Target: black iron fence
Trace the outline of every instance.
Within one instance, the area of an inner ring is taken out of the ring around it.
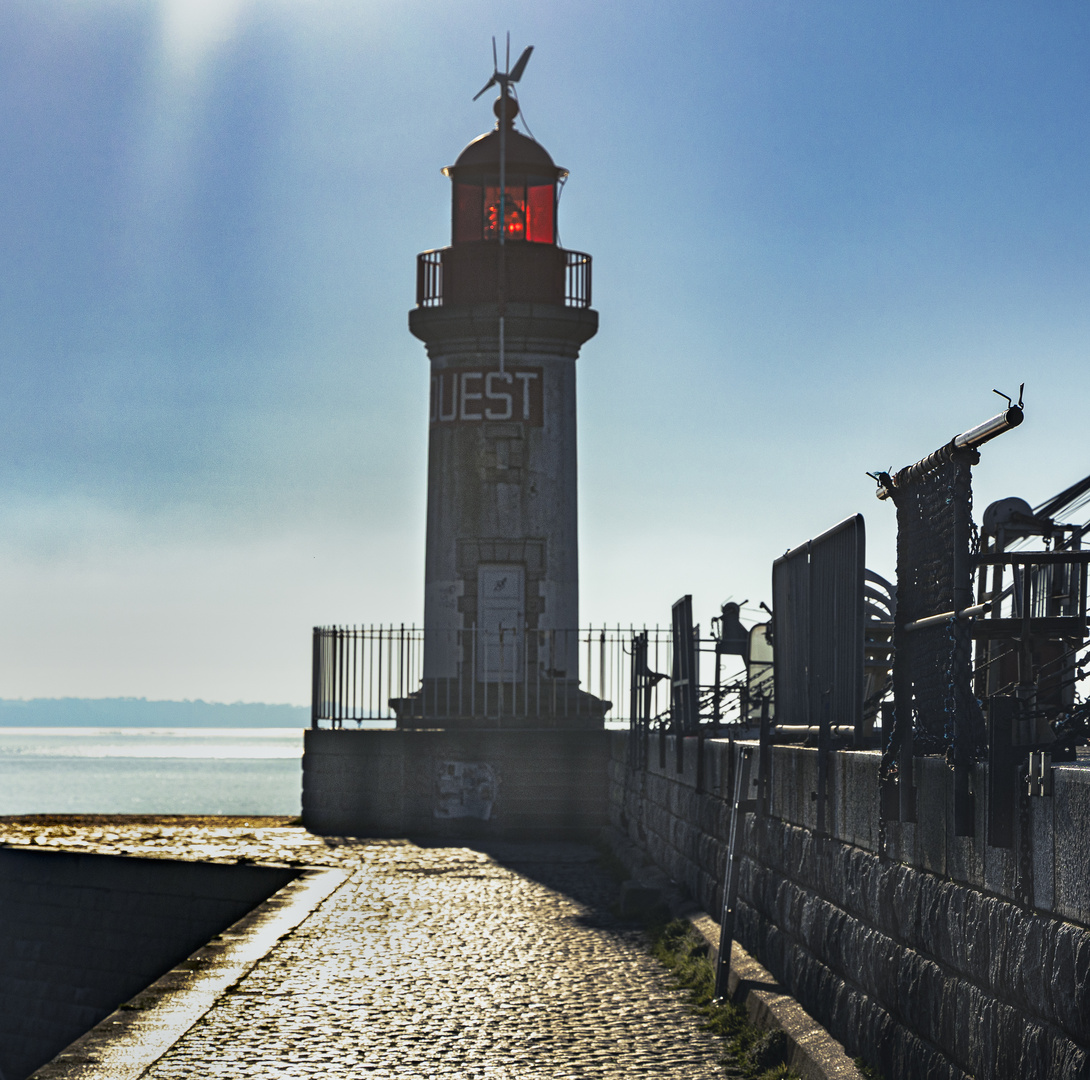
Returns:
[[[638,723],[665,731],[673,726],[684,732],[757,723],[763,699],[771,701],[771,654],[755,660],[751,682],[744,673],[722,674],[716,662],[714,682],[699,682],[699,656],[716,653],[717,639],[699,637],[699,628],[692,629],[691,649],[683,664],[692,680],[691,715],[678,712],[674,628],[617,626],[567,630],[523,629],[428,631],[414,625],[384,625],[316,627],[313,632],[312,727],[395,722],[400,726],[438,726],[475,722],[495,725],[539,720],[542,726],[563,725],[573,720],[606,720],[611,727]],[[572,656],[578,656],[578,672],[569,671]]]
[[[633,637],[638,633],[647,635],[649,663],[669,669],[671,661],[671,632],[659,628],[605,627],[570,630],[521,629],[434,631],[402,624],[315,628],[313,634],[312,726],[340,727],[347,723],[395,721],[402,726],[434,726],[473,721],[492,723],[539,721],[544,727],[581,719],[626,723],[630,695]],[[647,700],[654,716],[669,710],[669,686],[654,689]],[[578,658],[579,672],[567,670],[574,649]],[[425,651],[433,656],[425,670]]]

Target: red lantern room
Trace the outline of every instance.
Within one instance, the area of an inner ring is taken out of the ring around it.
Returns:
[[[465,304],[527,302],[589,308],[589,257],[557,247],[556,218],[558,191],[568,172],[556,166],[548,152],[536,141],[513,129],[518,103],[510,96],[496,100],[493,111],[500,117],[506,104],[506,129],[501,140],[500,121],[494,130],[475,139],[462,151],[454,165],[442,170],[452,180],[452,244],[449,248],[422,253],[418,260],[418,307],[446,307]],[[501,197],[501,148],[504,153],[504,190]],[[504,216],[502,245],[500,215]]]
[[[513,121],[519,107],[511,97],[507,101],[506,166],[504,212],[506,219],[505,243],[521,241],[544,244],[556,244],[555,220],[558,182],[567,176],[567,171],[556,167],[547,151],[538,143],[513,129]],[[498,240],[501,208],[500,187],[500,133],[497,129],[476,139],[467,146],[454,165],[442,171],[453,180],[452,217],[452,240],[454,244]],[[499,113],[501,101],[497,101],[495,109]]]

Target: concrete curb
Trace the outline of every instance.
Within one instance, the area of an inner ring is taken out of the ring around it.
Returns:
[[[137,1080],[209,1010],[224,992],[248,974],[260,960],[350,876],[345,870],[302,870],[299,876],[106,1018],[31,1075],[30,1080]]]
[[[743,1005],[752,1024],[763,1029],[779,1029],[785,1031],[790,1049],[787,1065],[804,1080],[863,1080],[862,1075],[844,1049],[776,980],[763,966],[736,941],[732,945],[728,990],[731,1000]],[[709,956],[713,964],[717,963],[720,929],[719,924],[690,900],[679,886],[648,861],[644,851],[611,826],[603,831],[603,841],[631,875],[641,893],[646,889],[657,893],[675,918],[686,918],[709,946]]]

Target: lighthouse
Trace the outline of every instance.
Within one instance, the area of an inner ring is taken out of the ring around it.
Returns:
[[[489,85],[499,85],[495,128],[473,140],[443,172],[451,184],[451,244],[418,255],[416,304],[409,314],[409,331],[424,343],[430,363],[423,679],[420,690],[400,703],[397,720],[402,727],[601,727],[606,704],[579,688],[579,597],[577,498],[576,375],[580,347],[597,332],[598,314],[591,306],[591,256],[558,246],[557,201],[567,174],[539,142],[515,129],[518,107],[510,87],[524,68],[529,49],[511,74],[496,74]]]
[[[518,103],[509,91],[527,65],[528,48],[512,70],[495,72],[486,87],[499,86],[495,129],[471,141],[444,172],[451,185],[451,244],[418,255],[416,303],[409,314],[409,329],[424,343],[430,365],[424,627],[314,628],[312,726],[304,736],[302,816],[308,828],[321,833],[379,836],[425,835],[571,839],[595,838],[608,820],[607,778],[612,742],[604,722],[612,704],[580,684],[597,656],[599,673],[605,669],[605,636],[579,630],[576,407],[576,372],[581,346],[597,333],[598,316],[591,306],[591,258],[558,245],[557,202],[566,174],[538,142],[517,130]],[[396,716],[396,730],[345,725],[344,720],[382,718],[387,701]]]

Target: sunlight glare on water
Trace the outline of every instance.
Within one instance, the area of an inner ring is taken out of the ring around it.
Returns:
[[[38,728],[0,728],[0,814],[64,813],[299,814],[303,730],[284,728]]]
[[[26,727],[22,728],[0,728],[0,756],[123,758],[187,758],[242,759],[300,758],[302,753],[303,731],[296,729],[274,728],[196,728],[150,728]]]

